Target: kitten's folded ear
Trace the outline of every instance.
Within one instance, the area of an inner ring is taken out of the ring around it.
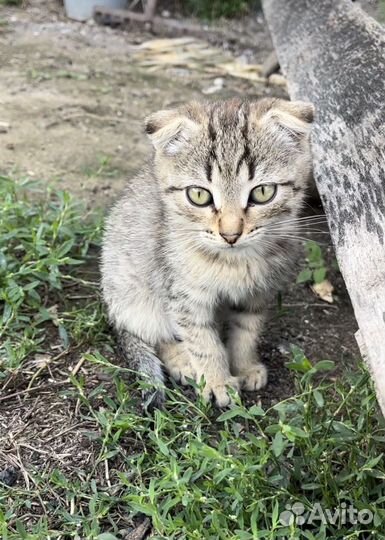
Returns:
[[[271,122],[285,129],[295,138],[300,139],[309,134],[315,111],[314,107],[310,102],[294,101],[293,102],[280,99],[274,99],[267,103],[264,111],[262,111],[261,118],[262,122]]]
[[[171,156],[176,154],[185,147],[190,139],[199,131],[200,127],[196,122],[189,118],[179,111],[175,110],[163,110],[152,114],[145,119],[145,130],[156,150],[160,150],[167,155]]]

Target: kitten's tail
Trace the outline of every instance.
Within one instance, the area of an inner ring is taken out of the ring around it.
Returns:
[[[164,383],[164,375],[160,359],[156,355],[154,349],[138,337],[125,330],[118,332],[118,341],[119,347],[130,368],[135,371],[144,376],[145,382],[154,387],[143,391],[143,405],[146,410],[151,411],[156,408],[162,408],[164,402],[165,396],[163,387]]]

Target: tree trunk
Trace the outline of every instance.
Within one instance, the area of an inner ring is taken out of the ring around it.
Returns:
[[[263,0],[263,6],[281,67],[287,78],[291,98],[310,101],[316,106],[316,117],[312,133],[312,145],[315,179],[326,213],[339,264],[350,295],[359,329],[357,341],[374,379],[381,408],[385,415],[385,133],[385,29],[348,0]]]

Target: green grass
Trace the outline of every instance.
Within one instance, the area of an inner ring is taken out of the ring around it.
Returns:
[[[275,405],[244,407],[239,400],[233,409],[221,413],[173,388],[169,389],[167,407],[150,418],[140,413],[137,385],[128,378],[129,371],[110,358],[107,329],[97,293],[97,277],[88,278],[89,271],[95,272],[101,229],[100,217],[90,216],[65,193],[37,192],[37,186],[1,178],[0,183],[0,227],[1,377],[5,387],[12,380],[22,395],[0,403],[12,430],[12,418],[23,405],[33,408],[36,398],[23,393],[32,378],[46,392],[47,374],[32,372],[29,361],[36,353],[45,353],[53,343],[64,353],[75,347],[83,348],[87,371],[64,377],[63,387],[54,389],[53,398],[71,405],[77,420],[85,425],[93,450],[93,459],[82,466],[70,467],[72,456],[67,456],[57,468],[44,467],[44,454],[40,465],[26,464],[29,486],[28,490],[22,476],[13,488],[0,484],[0,539],[5,540],[63,540],[76,539],[123,540],[133,520],[144,515],[151,517],[154,539],[239,540],[268,539],[384,539],[385,468],[383,459],[385,428],[366,369],[358,367],[355,373],[333,376],[334,365],[330,360],[312,364],[299,349],[293,348],[291,361],[287,366],[295,375],[293,396]],[[316,504],[333,513],[344,505],[371,512],[374,518],[369,524],[341,522],[282,523],[279,516],[295,503],[306,519]],[[54,378],[63,377],[64,364],[52,366]],[[106,381],[95,379],[91,385],[88,379],[94,373],[104,373]],[[0,444],[0,458],[11,456],[12,444],[4,455]],[[65,447],[56,451],[65,454]]]
[[[301,271],[297,277],[297,283],[320,283],[326,279],[327,275],[327,269],[321,246],[316,242],[312,240],[308,240],[305,245],[306,258],[305,259],[305,268]]]
[[[256,10],[260,8],[260,0],[215,0],[208,2],[205,0],[187,0],[182,7],[187,14],[193,15],[206,20],[213,20],[221,18],[236,18],[246,14],[252,10]]]
[[[1,5],[12,6],[16,6],[20,7],[23,6],[24,0],[0,0],[0,7]]]
[[[20,368],[25,358],[32,353],[45,351],[45,343],[47,339],[60,341],[66,348],[70,343],[69,333],[78,346],[80,340],[88,340],[101,330],[103,316],[100,303],[96,293],[98,287],[97,256],[92,250],[100,241],[102,221],[94,216],[92,221],[84,220],[82,208],[73,202],[67,192],[41,193],[37,184],[29,183],[25,185],[0,176],[0,198],[1,204],[0,227],[0,308],[2,312],[0,327],[0,357],[3,369],[0,378]],[[79,309],[75,302],[66,302],[75,293],[90,297],[90,301]],[[49,327],[47,321],[52,323]]]

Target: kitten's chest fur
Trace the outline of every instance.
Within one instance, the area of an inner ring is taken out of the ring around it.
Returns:
[[[205,296],[210,302],[227,301],[231,303],[243,303],[251,297],[265,296],[271,287],[271,279],[274,273],[273,263],[254,256],[249,256],[245,253],[242,257],[231,257],[215,256],[193,251],[181,252],[178,257],[174,258],[172,266],[177,285],[184,288],[191,295]]]

